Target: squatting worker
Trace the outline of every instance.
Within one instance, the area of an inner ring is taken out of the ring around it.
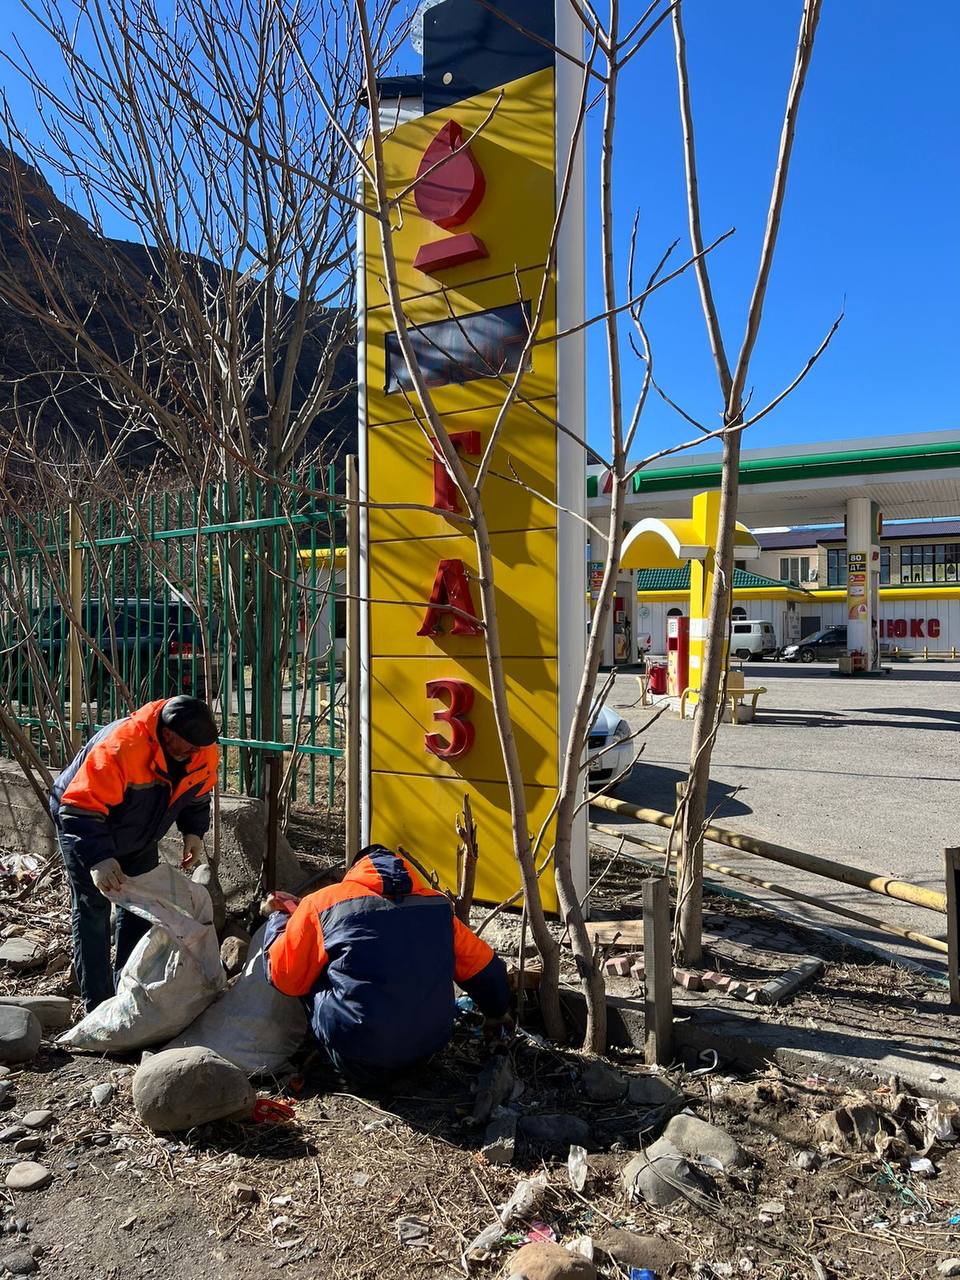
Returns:
[[[182,867],[187,867],[203,850],[203,837],[209,826],[211,793],[215,783],[219,756],[216,744],[219,731],[207,704],[189,695],[154,701],[97,732],[56,780],[49,800],[59,846],[71,885],[74,964],[87,1012],[114,994],[115,980],[148,925],[146,921],[119,908],[116,913],[114,972],[110,965],[110,902],[101,891],[120,889],[124,875],[140,875],[159,865],[158,843],[175,822],[183,837]]]
[[[511,996],[505,965],[490,947],[455,917],[449,898],[426,885],[409,861],[380,845],[360,850],[342,881],[303,898],[291,915],[274,910],[266,925],[263,954],[268,981],[284,994],[305,998],[314,1034],[340,1072],[371,1083],[421,1062],[442,1048],[452,1036],[455,1010],[453,982],[466,991],[491,1023],[507,1019]],[[268,909],[281,905],[279,895],[267,899]]]

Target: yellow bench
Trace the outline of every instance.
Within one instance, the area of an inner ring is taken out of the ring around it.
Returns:
[[[739,671],[729,671],[727,675],[726,700],[732,724],[740,723],[740,711],[749,699],[750,705],[749,714],[744,716],[744,722],[751,720],[755,717],[759,696],[767,692],[766,688],[762,686],[746,687],[744,681],[743,673]],[[685,718],[687,695],[699,693],[699,688],[688,687],[680,697],[680,711],[681,719]]]

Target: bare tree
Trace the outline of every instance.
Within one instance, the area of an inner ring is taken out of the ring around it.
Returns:
[[[702,308],[722,399],[723,443],[721,497],[714,556],[714,573],[705,651],[691,744],[688,780],[681,806],[682,841],[678,876],[677,949],[685,963],[696,963],[701,956],[703,841],[712,748],[723,711],[738,496],[742,431],[768,410],[746,418],[745,395],[751,360],[759,332],[782,215],[799,110],[823,0],[804,0],[793,70],[787,97],[760,258],[747,314],[745,330],[735,364],[731,365],[714,297],[708,261],[704,255],[694,130],[681,0],[677,0],[672,15],[681,121],[683,129],[690,239],[694,255]],[[804,374],[832,337],[836,324],[814,357],[807,364]]]

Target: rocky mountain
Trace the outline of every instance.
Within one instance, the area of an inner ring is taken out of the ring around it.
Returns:
[[[160,395],[162,384],[182,385],[176,370],[189,374],[183,353],[177,350],[176,335],[158,333],[155,313],[140,301],[162,283],[163,268],[158,254],[143,244],[102,238],[78,212],[59,200],[43,174],[0,145],[0,427],[11,427],[16,419],[33,418],[41,439],[71,433],[88,444],[102,440],[102,421],[113,435],[129,420],[108,379],[98,378],[81,350],[75,350],[55,328],[37,317],[49,304],[79,313],[95,342],[122,363],[134,359],[137,334],[164,339],[164,370],[151,375]],[[336,402],[315,418],[307,442],[308,447],[323,443],[326,457],[339,456],[356,447],[356,349],[351,337],[337,360],[333,381]],[[318,310],[310,319],[294,382],[293,407],[300,407],[321,363],[330,326],[352,325],[352,317],[330,310]],[[219,274],[214,262],[185,255],[181,262],[185,277],[196,281],[198,291],[217,287]],[[126,441],[127,455],[140,463],[163,447],[146,429]],[[249,399],[248,424],[254,437],[261,436],[268,407],[263,395],[254,392]],[[246,330],[255,335],[260,318],[254,301]],[[284,353],[281,347],[275,373],[283,373]],[[52,285],[48,296],[41,282],[41,271]],[[165,406],[183,412],[172,397]]]

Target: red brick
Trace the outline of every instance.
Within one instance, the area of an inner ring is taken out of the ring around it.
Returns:
[[[713,989],[724,990],[729,986],[732,980],[729,976],[716,971],[708,971],[701,974],[701,979],[704,989],[709,990]]]
[[[690,991],[698,991],[703,989],[703,983],[700,974],[694,971],[685,969],[675,969],[673,975],[674,983]]]
[[[628,976],[630,973],[632,960],[630,956],[623,955],[608,957],[604,963],[604,970],[608,975],[615,976]]]

